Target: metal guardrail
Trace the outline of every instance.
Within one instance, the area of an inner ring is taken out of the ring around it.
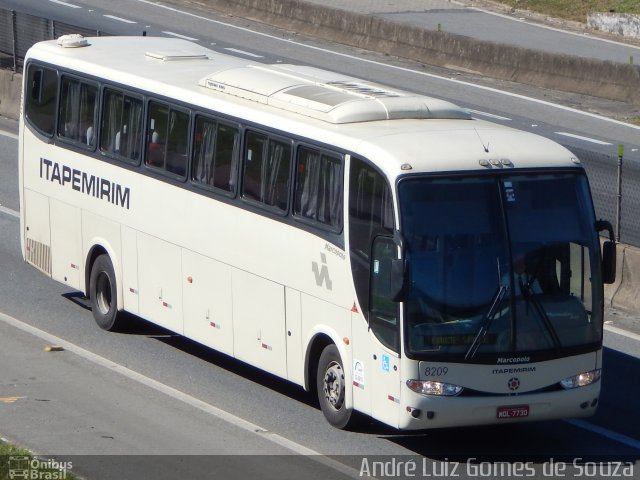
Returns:
[[[21,73],[25,55],[28,49],[36,42],[54,39],[66,34],[77,33],[87,36],[94,36],[109,35],[97,30],[80,27],[53,20],[5,9],[0,9],[0,68],[9,68]]]
[[[594,200],[597,217],[610,220],[614,226],[618,241],[635,246],[640,246],[640,181],[640,164],[636,162],[623,162],[621,158],[565,145],[580,159],[588,175]],[[8,68],[21,73],[25,54],[29,47],[39,41],[54,39],[64,34],[79,33],[88,36],[110,35],[99,30],[89,29],[10,10],[0,9],[0,68]]]

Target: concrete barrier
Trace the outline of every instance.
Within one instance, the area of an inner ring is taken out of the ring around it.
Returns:
[[[435,31],[399,23],[382,18],[309,3],[299,0],[195,0],[193,3],[232,15],[250,19],[324,39],[406,58],[429,64],[547,88],[595,96],[640,105],[640,66],[552,53],[477,40],[464,36]],[[169,0],[177,5],[182,0]]]
[[[0,70],[0,116],[4,116],[15,120],[19,119],[21,91],[22,75],[6,70]]]
[[[630,246],[622,244],[618,244],[617,256],[618,262],[616,283],[605,287],[605,295],[606,305],[630,312],[640,312],[640,248]]]

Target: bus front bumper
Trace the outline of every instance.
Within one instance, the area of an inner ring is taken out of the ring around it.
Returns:
[[[408,389],[403,390],[402,410],[400,416],[399,428],[409,430],[508,423],[593,416],[597,407],[600,390],[600,381],[590,385],[569,390],[515,395],[441,397],[420,395]]]

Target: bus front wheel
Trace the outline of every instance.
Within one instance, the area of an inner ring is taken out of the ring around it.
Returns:
[[[101,328],[108,331],[112,331],[118,329],[117,290],[115,272],[111,261],[108,255],[102,254],[96,258],[91,269],[89,287],[89,294],[93,315],[96,322]]]
[[[351,423],[353,410],[346,407],[345,396],[345,374],[341,357],[337,348],[333,343],[324,348],[319,359],[317,375],[317,390],[319,402],[324,415],[328,422],[335,427],[341,429],[345,428]]]

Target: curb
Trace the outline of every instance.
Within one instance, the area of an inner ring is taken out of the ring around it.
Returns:
[[[249,19],[323,39],[442,67],[540,87],[577,93],[640,105],[640,66],[552,53],[497,43],[477,40],[466,36],[434,31],[400,23],[374,16],[308,3],[302,0],[198,0],[193,3],[232,15]]]

